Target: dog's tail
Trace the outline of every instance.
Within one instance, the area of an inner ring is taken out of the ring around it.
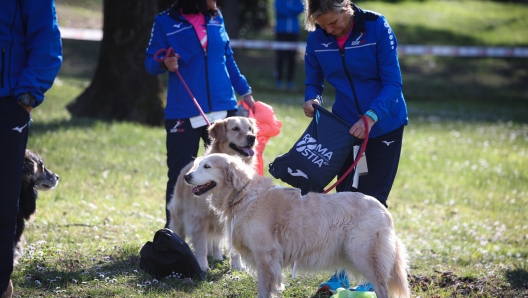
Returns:
[[[409,286],[407,278],[407,273],[409,268],[408,261],[408,256],[407,251],[404,245],[400,239],[396,237],[396,254],[394,266],[391,273],[391,277],[389,281],[389,289],[390,297],[403,297],[407,298],[410,297],[410,293]]]

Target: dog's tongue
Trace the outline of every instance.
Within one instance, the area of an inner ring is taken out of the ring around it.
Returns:
[[[198,185],[200,186],[193,187],[191,190],[191,192],[194,194],[195,193],[204,187],[203,185]]]
[[[252,156],[254,155],[254,151],[250,148],[248,147],[243,147],[239,149],[243,150],[247,155],[248,153],[248,156]]]

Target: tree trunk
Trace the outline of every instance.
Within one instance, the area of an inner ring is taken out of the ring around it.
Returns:
[[[155,76],[148,74],[144,66],[145,52],[148,44],[155,15],[159,12],[160,4],[151,0],[104,0],[103,5],[104,17],[103,34],[97,67],[90,86],[73,102],[67,106],[72,115],[78,117],[90,117],[110,120],[138,122],[144,124],[156,126],[163,124],[163,104],[164,96],[159,76]]]
[[[239,21],[239,14],[242,12],[239,12],[239,0],[222,0],[218,2],[222,12],[226,29],[230,39],[234,39],[238,38],[240,28]]]

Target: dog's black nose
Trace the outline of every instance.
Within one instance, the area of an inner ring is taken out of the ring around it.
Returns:
[[[189,182],[190,178],[191,180],[192,175],[190,174],[185,174],[184,176],[184,180],[187,182]]]
[[[247,137],[248,143],[252,146],[253,146],[256,138],[254,135],[248,135]]]

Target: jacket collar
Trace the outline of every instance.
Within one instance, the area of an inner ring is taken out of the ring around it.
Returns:
[[[363,10],[355,5],[356,4],[352,3],[352,7],[354,11],[354,26],[352,34],[353,35],[358,32],[363,32],[365,28],[365,14]]]
[[[172,7],[168,9],[168,14],[172,19],[182,21],[188,21],[182,14],[179,8],[176,8],[174,4]],[[208,22],[211,18],[212,17],[208,14],[205,14],[206,22]],[[221,12],[217,13],[220,14],[220,13]]]

